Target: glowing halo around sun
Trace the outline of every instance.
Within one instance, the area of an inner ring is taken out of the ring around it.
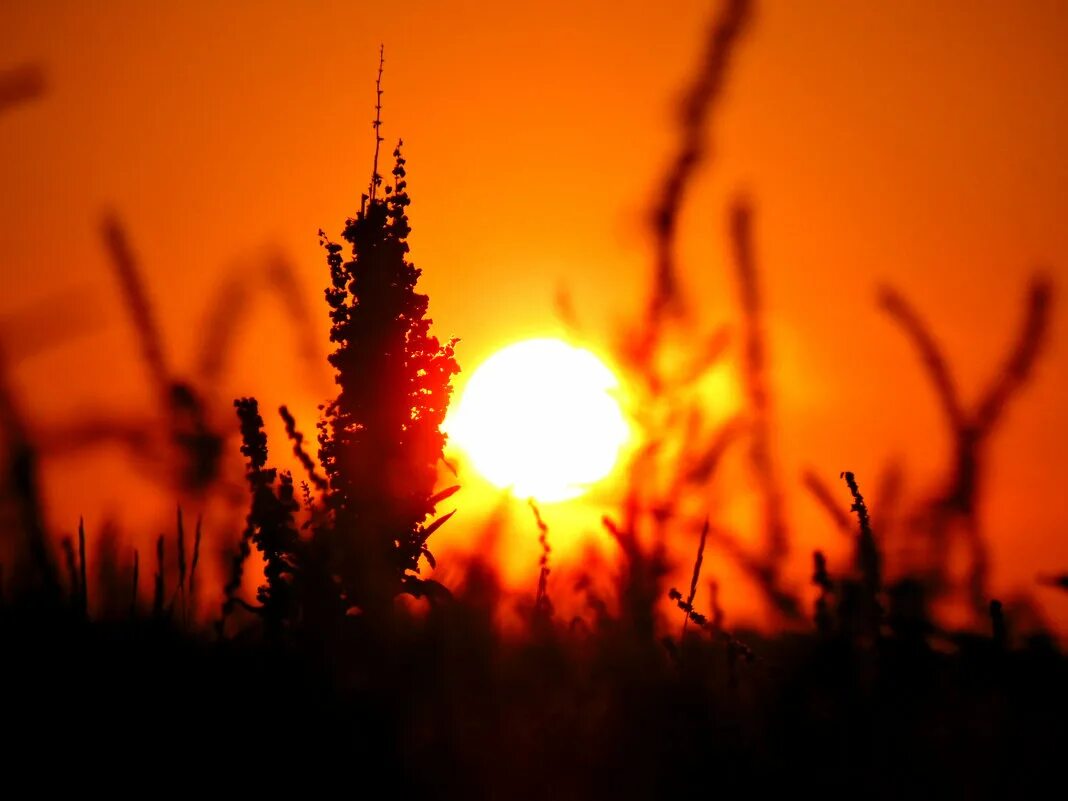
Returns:
[[[451,441],[464,451],[477,471],[496,487],[509,489],[516,497],[552,502],[575,498],[610,473],[631,433],[617,399],[619,383],[612,371],[593,353],[556,339],[528,339],[499,350],[474,370],[445,426]]]

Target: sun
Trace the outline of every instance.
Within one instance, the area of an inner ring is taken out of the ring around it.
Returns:
[[[611,472],[630,433],[618,400],[619,382],[614,373],[593,353],[557,339],[529,339],[498,350],[474,371],[445,427],[451,439],[466,453],[476,470],[492,484],[509,490],[517,497],[553,502],[577,497]]]

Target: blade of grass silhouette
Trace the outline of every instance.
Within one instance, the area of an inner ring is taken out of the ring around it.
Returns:
[[[233,340],[242,320],[247,316],[253,282],[249,280],[243,270],[234,269],[230,271],[222,284],[214,290],[211,302],[201,324],[201,335],[196,374],[206,387],[217,387],[222,377],[226,359],[232,349]]]
[[[59,573],[47,541],[47,530],[38,474],[38,453],[28,433],[20,403],[11,381],[4,341],[0,340],[0,427],[6,443],[6,474],[11,494],[17,505],[18,530],[25,539],[25,553],[29,555],[30,563],[25,570],[18,569],[16,575],[24,574],[31,582],[36,580],[46,597],[54,602],[60,597]]]
[[[768,347],[764,319],[763,301],[758,279],[752,237],[752,213],[747,201],[739,197],[733,204],[730,214],[730,234],[738,283],[743,329],[743,382],[751,413],[749,461],[762,496],[764,537],[763,558],[766,563],[766,572],[778,590],[781,566],[789,553],[789,535],[784,508],[784,493],[772,449],[772,404],[768,373]]]
[[[268,261],[266,271],[267,284],[279,300],[291,323],[297,343],[298,356],[309,380],[316,386],[321,380],[322,353],[318,343],[318,334],[311,309],[305,300],[306,296],[298,280],[294,263],[281,252],[274,252]]]
[[[301,464],[312,483],[321,491],[325,491],[329,488],[326,479],[320,474],[316,465],[310,456],[304,449],[303,444],[304,436],[296,427],[296,421],[285,405],[279,407],[279,413],[284,422],[286,433],[293,444],[293,452]]]
[[[137,615],[137,607],[139,588],[139,582],[140,564],[139,551],[135,548],[133,552],[132,584],[130,602],[130,615],[131,619],[136,619]]]
[[[704,551],[710,524],[710,519],[706,516],[704,524],[701,529],[701,531],[697,553],[694,563],[689,592],[686,601],[688,607],[692,609],[697,592],[697,588],[704,557]],[[689,615],[685,618],[680,639],[680,643],[685,635],[687,626],[689,619]]]
[[[752,4],[746,0],[727,0],[718,16],[714,17],[706,39],[706,49],[693,84],[687,90],[682,101],[679,125],[679,142],[651,215],[655,246],[655,280],[648,310],[647,325],[651,336],[655,341],[665,315],[679,313],[685,309],[679,288],[675,253],[678,218],[697,168],[709,158],[708,134],[713,114],[722,96],[732,57],[752,13]]]
[[[816,549],[813,553],[813,568],[812,583],[819,588],[820,593],[815,603],[814,614],[814,622],[817,630],[822,636],[827,637],[832,633],[833,625],[830,602],[834,589],[834,585],[827,568],[826,558],[823,552]]]
[[[176,549],[178,576],[175,591],[171,601],[171,608],[180,600],[182,608],[181,613],[183,620],[186,614],[185,582],[187,569],[185,535],[185,530],[181,506],[179,505],[176,512]]]
[[[1037,275],[1032,279],[1025,305],[1025,313],[1017,340],[998,374],[994,377],[978,404],[974,417],[976,427],[982,432],[989,432],[996,426],[1009,402],[1025,385],[1032,375],[1035,363],[1048,342],[1053,300],[1053,284],[1047,276]]]
[[[161,621],[164,615],[165,607],[164,599],[165,595],[165,557],[164,546],[165,542],[164,535],[162,534],[157,538],[156,551],[157,571],[154,584],[153,617],[156,621]]]
[[[202,517],[198,516],[196,522],[192,557],[189,574],[189,600],[190,614],[195,615],[196,594],[195,596],[197,571],[200,555],[200,550],[202,535]]]
[[[80,600],[79,573],[72,538],[66,535],[61,541],[68,581],[68,598],[70,605],[76,609]]]
[[[78,531],[79,597],[79,612],[83,618],[88,618],[88,586],[87,575],[86,542],[84,519],[80,517]]]
[[[920,356],[922,364],[936,391],[938,399],[949,423],[953,430],[959,430],[964,424],[964,414],[956,385],[950,374],[948,366],[940,348],[929,328],[916,311],[900,293],[889,287],[883,287],[879,294],[879,304],[898,324],[909,338]]]
[[[172,379],[164,357],[162,341],[143,280],[141,270],[131,249],[125,232],[117,216],[113,213],[105,216],[102,225],[103,236],[119,281],[126,307],[131,317],[141,349],[143,359],[154,385],[162,398],[169,399]]]
[[[218,386],[236,342],[236,336],[253,310],[253,302],[265,292],[275,295],[292,327],[297,345],[298,357],[312,386],[321,382],[321,354],[317,342],[317,334],[311,310],[304,299],[306,295],[298,282],[292,262],[279,250],[271,249],[261,255],[241,262],[231,268],[223,282],[214,292],[213,299],[203,318],[196,374],[204,385],[210,387]]]

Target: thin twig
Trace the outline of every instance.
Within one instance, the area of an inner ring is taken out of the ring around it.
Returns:
[[[383,92],[381,85],[384,66],[384,43],[380,48],[380,58],[376,83],[376,117],[373,123],[375,134],[375,147],[371,182],[369,192],[369,199],[373,202],[376,196],[376,190],[382,179],[378,172],[378,164],[381,144],[383,140],[381,133],[381,99]]]
[[[279,408],[279,413],[284,422],[287,435],[293,443],[293,452],[301,463],[312,483],[321,491],[325,491],[329,488],[327,481],[318,471],[316,464],[303,447],[304,436],[296,427],[296,421],[285,404]]]
[[[706,516],[704,524],[701,531],[698,549],[693,568],[689,592],[686,602],[686,608],[692,610],[697,591],[698,582],[703,561],[703,556],[710,525],[710,519]],[[684,637],[689,619],[689,614],[684,619],[682,633]]]

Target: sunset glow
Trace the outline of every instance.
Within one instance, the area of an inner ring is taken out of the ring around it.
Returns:
[[[886,799],[1043,797],[1062,783],[1068,676],[1068,324],[1068,0],[881,2],[753,0],[432,2],[0,0],[0,694],[4,786],[42,788],[41,743],[62,754],[72,780],[109,770],[205,787],[218,776],[260,796],[288,776],[324,778],[359,796],[534,799],[774,798],[811,785],[832,798],[860,792]],[[221,755],[211,772],[185,769],[199,755]]]
[[[531,339],[506,347],[482,363],[470,378],[452,417],[445,423],[451,438],[467,454],[476,470],[494,485],[509,489],[518,497],[550,502],[575,498],[610,473],[630,432],[617,399],[619,381],[610,369],[591,352],[554,339]]]

